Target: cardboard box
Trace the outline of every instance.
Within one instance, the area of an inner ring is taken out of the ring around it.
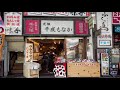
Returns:
[[[100,77],[100,64],[98,63],[87,63],[82,62],[78,63],[67,63],[67,76],[70,77]]]

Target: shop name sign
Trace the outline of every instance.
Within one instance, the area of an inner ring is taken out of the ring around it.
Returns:
[[[55,20],[41,20],[41,34],[55,35],[53,34],[58,35],[71,35],[69,34],[73,35],[74,33],[74,22],[73,21],[69,21]]]
[[[120,24],[120,12],[114,12],[112,13],[112,17],[113,21],[112,19],[113,22],[111,23],[116,24]]]
[[[67,16],[71,17],[72,16],[77,17],[75,16],[82,17],[88,17],[90,14],[90,12],[24,12],[24,16]]]
[[[112,48],[113,44],[112,43],[112,12],[97,12],[97,30],[101,30],[100,36],[99,34],[97,37],[97,47],[100,48]]]
[[[5,30],[5,34],[8,35],[22,35],[22,12],[4,12],[4,16]]]

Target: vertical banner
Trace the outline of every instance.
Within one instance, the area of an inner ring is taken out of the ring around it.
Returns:
[[[39,20],[25,20],[25,32],[24,30],[25,33],[23,34],[39,34],[39,30],[40,32],[39,28],[39,24],[40,26]]]
[[[22,35],[22,12],[4,12],[4,16],[5,30],[5,34],[8,35]]]
[[[108,53],[101,53],[101,69],[102,73],[100,73],[104,76],[110,75],[109,74],[109,57]]]
[[[26,43],[25,53],[26,51],[25,56],[25,62],[31,62],[33,59],[33,44],[31,43]]]
[[[97,14],[97,30],[101,30],[101,35],[97,36],[97,47],[100,48],[112,48],[113,44],[112,37],[112,12],[99,12],[95,13]]]
[[[89,23],[85,22],[85,20],[76,20],[75,23],[76,27],[75,25],[76,29],[75,32],[76,30],[76,35],[88,35],[88,24]]]

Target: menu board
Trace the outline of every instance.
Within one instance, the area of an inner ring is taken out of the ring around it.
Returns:
[[[33,59],[33,44],[31,43],[26,43],[26,47],[25,51],[26,49],[25,58],[26,56],[25,61],[26,62],[31,62]]]
[[[67,56],[67,60],[74,60],[76,58],[78,49],[79,41],[79,39],[73,38],[68,38],[70,39],[66,39],[66,44],[67,52],[66,50],[67,54],[66,52]]]
[[[109,57],[108,53],[101,53],[101,65],[102,75],[104,76],[105,75],[109,75]]]

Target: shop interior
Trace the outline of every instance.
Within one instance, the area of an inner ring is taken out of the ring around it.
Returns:
[[[66,57],[66,52],[65,54],[66,50],[66,45],[65,38],[54,38],[56,39],[52,38],[46,38],[48,39],[44,38],[36,38],[38,39],[34,38],[28,38],[27,41],[27,43],[33,43],[33,48],[34,46],[33,51],[33,61],[41,64],[42,68],[41,72],[40,70],[40,75],[44,75],[50,73],[48,74],[53,74],[53,73],[52,71],[54,70],[49,70],[49,68],[53,67],[51,68],[53,69],[54,65],[50,65],[50,67],[49,66],[48,64],[48,68],[47,68],[45,60],[43,60],[45,55],[49,55],[49,53],[52,53],[53,55],[53,59],[52,57],[53,64],[57,56],[58,57],[62,55],[65,59]],[[85,57],[84,50],[84,39],[82,38],[80,39],[79,40],[79,47],[78,45],[79,49],[79,53],[77,54],[79,54],[81,59],[83,59]]]
[[[49,59],[53,59],[52,60],[52,63],[54,63],[54,61],[55,57],[61,55],[61,54],[64,50],[64,39],[29,39],[28,38],[27,43],[33,43],[33,48],[34,46],[33,51],[33,61],[41,64],[42,71],[41,69],[40,73],[42,74],[49,73],[49,74],[53,74],[54,73],[51,71],[54,71],[49,69],[53,69],[54,65],[55,64],[51,64],[47,62],[51,62],[50,61]],[[50,55],[52,54],[52,58],[51,57]],[[44,60],[46,59],[49,61]]]

